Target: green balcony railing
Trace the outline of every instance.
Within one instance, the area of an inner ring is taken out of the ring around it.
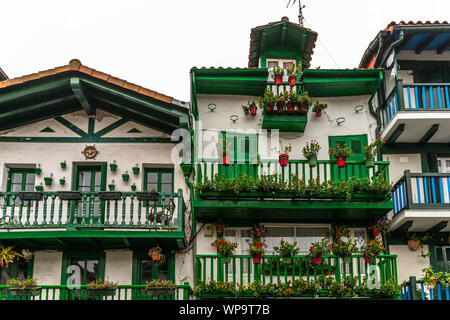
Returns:
[[[80,285],[77,289],[73,289],[66,285],[38,285],[41,290],[39,295],[33,297],[21,296],[12,296],[8,286],[4,285],[0,285],[0,300],[190,300],[192,296],[192,290],[188,282],[181,285],[177,285],[172,295],[162,296],[147,294],[145,290],[146,285],[119,285],[115,292],[114,296],[105,297],[99,296],[90,298],[87,292],[86,285]]]
[[[151,201],[145,193],[133,192],[111,192],[107,193],[95,192],[70,192],[73,194],[57,192],[12,192],[0,193],[0,229],[27,228],[48,228],[78,226],[89,227],[140,228],[175,229],[179,231],[183,231],[184,211],[183,193],[180,188],[177,193],[159,193],[159,200]]]
[[[230,263],[224,263],[222,257],[215,255],[196,255],[196,263],[195,267],[196,277],[196,285],[201,281],[220,281],[233,282],[242,285],[256,281],[260,281],[264,284],[271,283],[279,284],[298,279],[303,279],[309,282],[317,280],[318,276],[323,275],[329,275],[334,277],[336,281],[341,281],[344,277],[351,276],[358,276],[358,285],[363,280],[364,276],[369,274],[369,266],[377,267],[380,284],[383,284],[391,278],[397,283],[397,255],[377,255],[372,263],[366,263],[363,255],[352,255],[350,262],[345,263],[342,257],[331,255],[324,255],[320,264],[316,264],[310,263],[306,256],[302,255],[293,256],[292,263],[284,263],[280,257],[276,255],[269,255],[262,259],[262,264],[253,264],[251,255],[237,255],[233,257]]]

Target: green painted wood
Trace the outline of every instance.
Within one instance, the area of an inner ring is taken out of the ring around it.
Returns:
[[[281,132],[304,132],[306,126],[308,121],[307,115],[290,115],[268,114],[264,114],[263,117],[262,129],[277,129]]]
[[[80,78],[70,78],[69,82],[72,90],[74,94],[85,111],[88,116],[93,115],[95,115],[95,109],[91,104],[89,101],[88,97],[85,95],[84,90],[85,90],[81,82]]]

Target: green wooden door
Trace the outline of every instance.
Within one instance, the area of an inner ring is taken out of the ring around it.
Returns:
[[[84,217],[88,224],[92,220],[93,222],[102,224],[104,221],[104,204],[99,200],[98,192],[105,191],[106,183],[106,165],[100,166],[75,166],[74,176],[75,176],[73,189],[88,194],[88,197],[82,200],[87,202],[85,207],[83,203],[77,207],[73,206],[72,210],[77,213],[76,218],[77,223],[80,223]]]
[[[226,133],[222,132],[222,139],[224,136],[227,142],[232,142],[231,163],[229,166],[222,166],[222,159],[219,159],[218,173],[220,177],[224,174],[226,178],[235,178],[239,176],[239,174],[245,174],[249,177],[256,177],[258,169],[257,166],[252,166],[251,161],[252,157],[257,155],[257,135],[250,135],[230,133]]]
[[[368,146],[368,141],[366,133],[363,135],[334,136],[329,136],[329,146],[334,148],[337,144],[341,147],[343,147],[345,143],[353,153],[353,155],[345,160],[348,162],[344,168],[338,168],[336,164],[331,165],[331,180],[348,180],[351,176],[355,177],[355,179],[368,177],[369,173],[363,162],[365,159],[364,149],[363,146]],[[330,160],[337,160],[330,155]],[[355,164],[351,162],[361,162],[361,164]]]

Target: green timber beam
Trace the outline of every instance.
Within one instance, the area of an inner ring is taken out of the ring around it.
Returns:
[[[101,130],[100,130],[96,133],[95,134],[96,137],[100,137],[116,129],[129,121],[128,119],[123,118],[115,122]]]
[[[16,86],[6,87],[0,91],[7,91],[6,93],[1,92],[0,97],[0,106],[1,106],[7,103],[13,102],[19,100],[23,98],[27,98],[31,97],[36,94],[42,95],[43,93],[51,91],[55,91],[59,90],[64,87],[68,87],[69,82],[66,78],[61,80],[57,80],[29,87],[23,87],[16,89]],[[14,89],[9,93],[7,89]]]
[[[442,54],[449,46],[450,48],[450,39],[448,40],[438,48],[437,47],[436,53],[438,54]]]
[[[80,137],[8,137],[0,137],[0,142],[19,142],[42,143],[91,143],[95,142],[102,143],[178,143],[171,140],[171,138],[149,137],[136,138],[132,137],[113,137],[109,138],[105,137],[95,137],[90,136]]]
[[[416,48],[415,53],[416,54],[420,54],[435,38],[440,34],[438,33],[433,33],[435,34],[431,34],[419,45],[420,46]]]
[[[304,83],[307,84],[329,83],[333,83],[354,82],[372,82],[376,83],[378,79],[373,77],[362,78],[358,78],[356,77],[352,78],[348,77],[348,78],[344,77],[345,78],[304,78]]]
[[[130,247],[131,247],[131,244],[128,238],[124,237],[126,238],[122,238],[122,240],[125,246]]]
[[[74,94],[75,95],[88,116],[95,115],[95,108],[91,106],[91,104],[88,99],[84,92],[83,87],[81,83],[80,78],[71,78],[70,81],[70,86]]]
[[[397,139],[398,139],[403,132],[405,128],[406,125],[402,123],[397,127],[389,138],[386,143],[386,145],[390,145],[394,144]]]
[[[427,230],[426,233],[434,233],[438,232],[447,227],[448,223],[448,221],[442,221]]]
[[[284,45],[286,40],[286,38],[287,26],[285,25],[284,24],[281,28],[280,45]]]
[[[62,246],[65,247],[70,247],[70,245],[65,241],[59,238],[55,238],[54,240]]]
[[[130,94],[124,93],[110,87],[106,85],[101,84],[96,81],[86,79],[82,78],[81,81],[86,84],[96,89],[107,93],[115,97],[118,97],[138,104],[143,105],[152,109],[168,115],[178,117],[180,125],[186,125],[189,123],[188,116],[188,111],[185,112],[178,110],[182,107],[175,108],[169,104],[165,106],[161,106],[156,103],[150,102],[140,97],[136,97]]]
[[[438,130],[439,128],[439,124],[433,124],[432,126],[424,135],[419,141],[418,143],[419,145],[423,145],[427,143],[435,134]]]
[[[396,229],[396,231],[401,233],[404,232],[408,232],[408,230],[412,227],[413,223],[413,221],[406,221],[406,222],[402,224],[399,228]]]
[[[56,117],[54,119],[75,133],[82,137],[86,137],[89,135],[81,129],[76,126],[67,120],[63,118],[60,116]]]
[[[74,238],[119,238],[148,239],[152,238],[153,239],[157,238],[164,239],[171,239],[184,238],[184,232],[178,231],[169,232],[161,231],[150,231],[146,232],[134,231],[115,231],[93,230],[69,230],[67,231],[40,231],[6,232],[0,232],[0,239],[57,239],[61,241]]]

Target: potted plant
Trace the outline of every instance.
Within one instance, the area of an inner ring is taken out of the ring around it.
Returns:
[[[262,246],[262,243],[260,244],[261,238],[265,237],[266,232],[267,232],[265,227],[261,224],[257,225],[254,225],[251,231],[253,239],[257,244],[255,245],[259,245]]]
[[[364,148],[365,156],[365,166],[368,168],[375,167],[374,160],[378,151],[385,143],[385,138],[381,139],[381,135],[377,135],[376,139],[372,143],[368,145],[363,147]]]
[[[279,114],[283,114],[285,110],[285,107],[288,101],[289,97],[289,93],[285,90],[284,92],[277,96],[276,97],[276,103],[277,111]]]
[[[65,177],[62,178],[58,181],[60,181],[60,185],[65,185]]]
[[[287,68],[288,81],[290,86],[294,86],[296,84],[297,76],[302,70],[301,62],[299,62],[298,67],[296,66],[295,61],[292,61],[292,62],[291,66]]]
[[[256,264],[261,264],[261,260],[263,256],[264,258],[265,252],[264,245],[258,245],[261,243],[255,242],[249,248],[249,253],[252,257],[253,263]]]
[[[414,233],[411,235],[409,235],[408,240],[408,246],[410,249],[415,251],[416,250],[420,247],[421,243],[421,238],[419,237]]]
[[[41,173],[41,171],[40,164],[37,165],[39,166],[34,169],[35,173],[35,174],[39,176]]]
[[[134,175],[138,175],[140,170],[139,166],[140,165],[136,164],[137,165],[132,168]]]
[[[133,192],[136,191],[136,187],[137,188],[134,182],[131,186],[131,188]]]
[[[152,259],[152,261],[156,262],[161,263],[165,261],[165,256],[161,253],[162,251],[161,247],[157,246],[152,248],[151,248],[148,253],[149,257],[153,258]]]
[[[230,242],[223,239],[217,239],[212,243],[210,244],[215,247],[216,247],[217,251],[222,257],[223,262],[228,264],[229,263],[230,263],[235,249],[236,249],[238,244],[235,242]]]
[[[263,111],[264,113],[268,114],[272,113],[277,99],[273,91],[266,89],[264,96],[260,97],[258,102],[259,106]]]
[[[274,80],[276,85],[280,85],[282,84],[282,80],[284,73],[284,69],[278,66],[274,67],[273,66],[272,73],[272,77]]]
[[[352,239],[348,240],[350,241],[342,241],[340,240],[333,242],[332,249],[334,255],[342,256],[344,264],[345,263],[351,263],[351,262],[352,257],[350,256],[358,251],[357,243],[356,245],[356,240]]]
[[[11,279],[7,282],[7,286],[8,284],[11,295],[12,296],[26,296],[30,297],[33,296],[37,296],[41,294],[42,288],[37,287],[36,280],[33,278],[27,278],[26,280],[22,281],[21,281],[17,279]]]
[[[327,108],[327,104],[323,103],[318,103],[320,102],[316,101],[312,110],[318,118],[319,117],[320,117],[322,113],[323,110]]]
[[[367,242],[363,248],[363,254],[365,261],[365,263],[373,263],[375,256],[385,252],[385,249],[382,242],[378,239],[377,239]]]
[[[96,280],[91,282],[86,285],[87,296],[90,298],[94,298],[100,296],[106,297],[109,296],[114,296],[117,288],[119,284],[113,282],[103,281],[103,279],[98,279]]]
[[[280,246],[274,246],[273,248],[282,259],[283,263],[287,264],[291,264],[292,262],[292,256],[297,255],[300,249],[296,247],[297,243],[296,241],[292,244],[286,241],[282,238],[280,242]]]
[[[129,175],[127,170],[123,175],[122,173],[122,178],[124,182],[128,182],[129,178]]]
[[[46,186],[51,186],[53,178],[52,173],[50,177],[44,177],[44,181]]]
[[[352,157],[353,153],[348,147],[346,143],[342,148],[339,144],[336,144],[336,148],[330,147],[329,152],[331,155],[337,159],[337,164],[338,168],[342,168],[345,167],[345,161],[347,157]]]
[[[108,185],[108,187],[110,191],[114,191],[115,189],[115,187],[114,180],[112,180],[111,184]]]
[[[289,156],[289,152],[293,151],[291,145],[285,146],[283,147],[281,140],[280,141],[280,147],[283,153],[282,152],[279,156],[279,162],[281,167],[286,167],[288,164]]]
[[[322,255],[326,255],[330,253],[330,247],[328,239],[323,238],[321,241],[316,242],[312,243],[309,249],[309,258],[311,259],[313,264],[321,264],[322,260]]]
[[[116,171],[117,167],[116,160],[114,160],[113,163],[111,163],[109,164],[110,168],[111,171],[114,172]]]
[[[145,294],[145,295],[156,296],[170,296],[175,294],[176,285],[175,284],[172,280],[163,280],[157,279],[159,280],[146,281]]]
[[[44,187],[43,186],[41,181],[41,184],[36,186],[35,185],[35,190],[39,192],[42,192]]]
[[[295,113],[295,110],[296,106],[299,106],[299,98],[296,92],[295,92],[291,90],[288,95],[286,101],[287,106],[287,110],[288,114],[292,114],[291,115]]]
[[[236,295],[237,291],[235,283],[231,282],[217,281],[213,280],[208,282],[204,281],[200,281],[194,289],[193,291],[195,296],[199,298],[209,298],[228,297],[232,297]]]
[[[313,140],[309,143],[308,141],[302,151],[303,155],[308,161],[309,166],[314,168],[317,164],[317,157],[319,150],[320,152],[321,147],[317,141]]]
[[[15,262],[13,261],[23,256],[21,254],[13,250],[14,246],[4,247],[1,243],[0,245],[0,267],[8,268],[9,264]]]
[[[251,115],[252,117],[257,115],[257,106],[255,101],[248,101],[248,104],[246,105],[242,105],[244,113],[247,116]]]
[[[368,227],[368,229],[372,234],[374,237],[378,236],[381,231],[382,234],[386,234],[388,230],[388,220],[384,219],[379,219],[376,224],[372,226]]]
[[[223,138],[219,140],[217,144],[217,148],[219,156],[222,154],[222,165],[227,166],[229,166],[231,162],[231,156],[232,142],[227,142],[225,137],[223,137]]]
[[[299,101],[299,107],[298,112],[301,114],[307,114],[308,109],[309,109],[312,104],[314,100],[310,97],[308,96],[308,92],[305,92],[304,94],[300,96]]]
[[[65,159],[64,162],[61,162],[60,165],[62,169],[65,169],[67,165]]]

